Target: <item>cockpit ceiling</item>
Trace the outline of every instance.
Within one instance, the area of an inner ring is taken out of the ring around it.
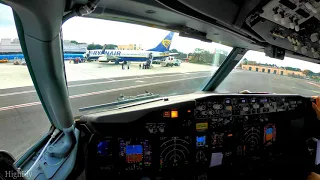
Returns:
[[[261,50],[259,45],[256,45],[256,41],[245,34],[239,35],[237,31],[230,28],[225,28],[226,26],[221,23],[221,27],[215,26],[208,22],[189,16],[183,14],[165,6],[156,1],[139,1],[117,0],[102,1],[100,1],[96,10],[91,14],[88,17],[98,18],[126,22],[164,29],[165,29],[177,32],[182,32],[188,36],[202,40],[208,41],[208,40],[231,46],[243,47],[252,49]]]
[[[204,0],[195,1],[191,0],[160,0],[156,1],[152,0],[101,0],[98,5],[95,11],[86,17],[105,19],[143,25],[178,32],[182,36],[199,39],[205,41],[211,41],[230,46],[246,48],[251,50],[264,51],[264,48],[271,45],[286,49],[286,56],[302,59],[307,61],[320,62],[320,57],[318,50],[320,51],[320,45],[318,42],[318,34],[315,34],[319,28],[313,24],[319,24],[320,14],[319,9],[319,19],[317,10],[312,9],[312,7],[318,7],[318,2],[315,0],[309,2],[310,6],[302,3],[291,0],[273,0],[269,1],[259,0],[216,0],[212,1]],[[295,29],[293,25],[290,28],[290,23],[297,23],[299,32]],[[274,20],[275,14],[279,14],[277,22]],[[294,43],[288,39],[288,37],[295,39]],[[315,39],[310,39],[312,34]],[[288,6],[294,9],[288,9]]]

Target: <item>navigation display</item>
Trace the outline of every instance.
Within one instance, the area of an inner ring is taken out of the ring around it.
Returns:
[[[109,151],[109,141],[105,140],[107,141],[102,141],[98,143],[97,147],[97,151],[98,155],[103,156],[108,156],[110,154]]]

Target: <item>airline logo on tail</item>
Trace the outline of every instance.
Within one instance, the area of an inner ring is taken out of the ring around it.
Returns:
[[[171,44],[171,40],[165,39],[163,40],[162,41],[163,46],[164,46],[168,49],[170,48],[168,48]]]
[[[147,50],[150,51],[164,52],[168,52],[169,51],[172,40],[174,34],[175,33],[171,32],[155,47],[155,48]]]

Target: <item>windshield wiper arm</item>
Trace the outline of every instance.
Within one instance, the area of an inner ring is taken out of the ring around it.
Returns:
[[[151,99],[160,97],[160,95],[159,94],[155,94],[148,92],[134,96],[127,96],[121,95],[119,96],[121,97],[117,98],[117,101],[109,103],[97,105],[80,108],[79,109],[80,112],[94,109],[103,108],[111,107],[120,105],[134,102]]]
[[[240,48],[238,47],[234,47],[227,57],[223,62],[219,68],[212,77],[202,90],[205,91],[214,91],[227,76],[233,69],[238,63],[240,61],[247,51],[247,49]]]

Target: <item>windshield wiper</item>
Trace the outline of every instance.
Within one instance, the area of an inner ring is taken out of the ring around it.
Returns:
[[[207,84],[205,86],[203,89],[203,91],[214,91],[221,83],[240,61],[247,51],[247,49],[240,48],[238,47],[234,47],[227,57],[223,62],[216,72],[214,74]]]
[[[160,97],[160,95],[158,94],[154,94],[146,91],[145,93],[134,96],[125,96],[121,94],[117,99],[117,101],[109,103],[97,105],[80,108],[79,111],[85,111],[94,109],[103,108],[111,107],[121,105],[135,102],[145,100],[152,99]],[[164,99],[158,99],[156,100],[151,101],[152,102],[162,100]],[[149,103],[149,101],[147,102],[144,103]],[[127,105],[126,107],[128,107]]]

